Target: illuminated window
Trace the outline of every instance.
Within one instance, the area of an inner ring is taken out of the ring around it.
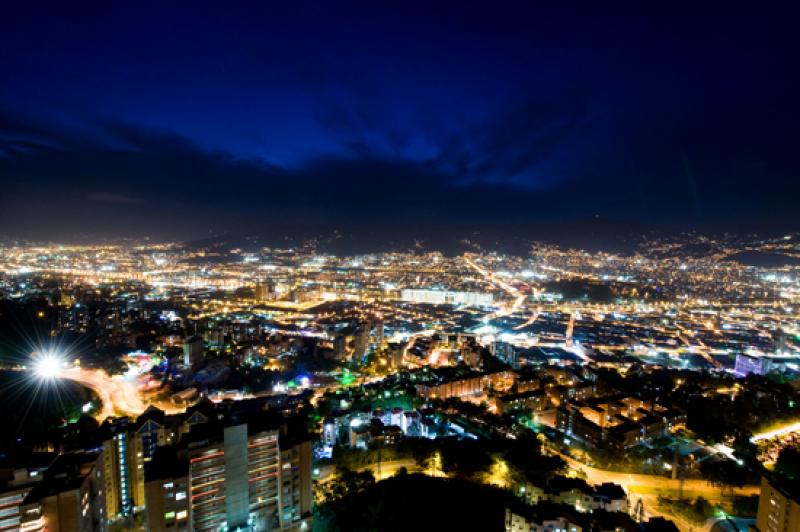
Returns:
[[[164,515],[165,519],[173,519],[175,516],[175,512],[173,511],[169,511],[171,512],[166,512]]]
[[[175,499],[179,501],[180,500],[182,500],[186,498],[186,493],[184,492],[177,492],[175,495]]]
[[[179,511],[177,514],[177,519],[185,519],[187,516],[187,511],[183,510],[184,511]]]

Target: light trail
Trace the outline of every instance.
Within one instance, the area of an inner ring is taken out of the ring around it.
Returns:
[[[538,318],[540,314],[539,310],[536,310],[533,314],[527,321],[522,324],[518,325],[514,327],[514,330],[519,330],[529,326],[533,324]]]
[[[476,264],[466,253],[463,258],[466,263],[480,274],[485,277],[487,281],[498,286],[510,295],[515,298],[510,307],[506,308],[502,308],[493,313],[488,316],[489,319],[496,317],[500,317],[512,315],[516,313],[523,307],[524,303],[527,298],[527,294],[523,293],[518,289],[512,285],[506,282],[494,273]]]
[[[573,335],[575,319],[575,313],[574,311],[570,313],[570,316],[565,333],[565,343],[566,347],[571,348],[573,345]]]
[[[101,370],[90,370],[74,367],[61,372],[60,377],[74,381],[91,389],[100,397],[102,404],[102,409],[98,417],[105,418],[121,414],[136,417],[145,410],[146,406],[139,396],[134,385],[130,382],[112,379],[107,373]]]
[[[772,430],[759,433],[753,436],[750,441],[755,444],[760,441],[767,440],[777,437],[783,436],[791,433],[800,432],[800,422],[789,424]]]
[[[567,345],[566,342],[563,346],[563,349],[575,355],[582,360],[587,363],[592,362],[592,358],[586,355],[585,351],[582,346],[578,344],[572,345]]]
[[[720,487],[711,485],[706,479],[674,479],[658,475],[654,475],[609,471],[588,466],[564,454],[557,453],[568,465],[573,470],[582,472],[590,484],[598,485],[607,482],[619,484],[628,492],[640,489],[655,489],[663,491],[668,490],[678,492],[682,490],[701,494],[707,498],[714,499],[720,491]],[[738,495],[752,495],[760,492],[760,485],[747,485],[740,487],[730,487],[731,492]]]
[[[467,254],[464,257],[465,262],[479,273],[495,284],[501,287],[505,291],[512,295],[516,296],[519,294],[519,290],[501,279],[498,276],[476,264]]]
[[[120,377],[111,377],[105,371],[97,369],[91,370],[78,367],[71,367],[61,371],[58,376],[76,382],[93,390],[101,400],[102,408],[96,417],[103,419],[120,415],[136,417],[145,411],[152,403],[143,399],[134,382]],[[183,412],[184,409],[160,403],[157,406],[168,414]]]
[[[675,324],[676,328],[682,332],[684,336],[680,338],[688,345],[688,338],[691,337],[697,342],[701,349],[695,352],[703,357],[711,366],[717,369],[721,369],[721,364],[710,355],[708,346],[698,338],[694,337],[693,333],[681,325],[676,320]]]

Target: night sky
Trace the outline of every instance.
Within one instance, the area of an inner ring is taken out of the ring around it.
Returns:
[[[616,12],[555,11],[525,3],[358,2],[291,2],[216,3],[130,2],[72,3],[3,2],[0,18],[0,235],[67,240],[84,236],[204,237],[214,233],[268,231],[274,227],[376,227],[387,225],[505,224],[601,217],[683,227],[716,228],[766,227],[800,229],[800,39],[795,17],[787,13]]]

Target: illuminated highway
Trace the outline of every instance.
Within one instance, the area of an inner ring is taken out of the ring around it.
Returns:
[[[518,330],[523,329],[533,324],[539,316],[541,312],[537,309],[526,322],[523,323],[514,327],[514,330]]]
[[[800,422],[789,424],[775,429],[755,434],[751,439],[752,444],[761,441],[766,440],[796,432],[800,432]]]
[[[710,499],[719,499],[720,487],[711,485],[708,481],[701,479],[684,479],[682,488],[680,480],[657,475],[635,474],[605,470],[588,466],[568,456],[561,454],[561,458],[565,460],[572,470],[582,473],[590,484],[600,484],[609,482],[621,485],[627,492],[641,490],[680,491],[696,493]],[[730,492],[737,495],[751,495],[759,493],[760,487],[755,485],[739,487],[731,487]]]
[[[497,285],[505,291],[512,295],[516,296],[519,294],[519,290],[501,279],[494,273],[487,270],[476,264],[469,256],[465,254],[464,257],[465,262],[492,283]]]
[[[471,267],[484,277],[489,282],[498,286],[510,295],[514,297],[514,300],[508,308],[501,308],[491,315],[490,318],[507,316],[515,314],[522,309],[527,296],[515,287],[501,279],[495,274],[483,268],[477,264],[465,254],[464,261]]]
[[[71,367],[61,371],[59,377],[74,381],[91,389],[97,394],[102,404],[101,411],[95,416],[100,419],[122,415],[135,417],[141,414],[152,403],[144,401],[136,385],[136,381],[125,379],[121,377],[111,377],[105,371],[97,369],[91,370],[78,367]],[[182,408],[173,407],[159,403],[158,407],[170,414],[182,412]]]
[[[720,488],[700,479],[685,479],[681,488],[681,481],[658,475],[634,474],[604,470],[588,466],[568,456],[558,453],[565,461],[572,472],[580,474],[589,484],[596,485],[608,482],[621,485],[628,495],[630,507],[634,508],[639,499],[643,501],[645,518],[662,517],[675,521],[682,532],[708,530],[718,519],[710,519],[702,526],[695,525],[676,515],[660,510],[657,506],[657,494],[668,495],[671,491],[675,496],[680,492],[693,497],[702,496],[708,500],[715,501],[720,499]],[[430,474],[428,470],[421,469],[414,459],[409,458],[366,465],[359,470],[371,470],[378,481],[394,475],[399,469],[404,468],[410,472]],[[740,488],[726,488],[731,495],[742,496],[756,495],[761,490],[759,486],[753,485]],[[322,470],[319,477],[321,481],[330,480],[334,474],[334,469],[330,467]]]

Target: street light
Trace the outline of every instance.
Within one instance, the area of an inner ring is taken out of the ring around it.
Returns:
[[[34,369],[36,376],[43,380],[53,380],[59,376],[65,364],[65,360],[57,354],[53,353],[45,353],[36,359]]]

